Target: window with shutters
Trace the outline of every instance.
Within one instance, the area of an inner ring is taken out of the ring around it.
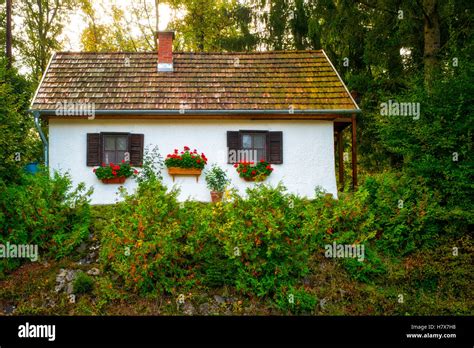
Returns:
[[[103,134],[103,156],[102,156],[104,164],[115,163],[119,163],[126,158],[125,154],[128,153],[129,146],[128,141],[128,134]]]
[[[144,134],[120,133],[87,133],[87,166],[97,166],[102,164],[119,163],[123,160],[127,160],[127,157],[132,166],[142,166],[144,147]]]
[[[252,153],[252,157],[250,160],[255,162],[263,159],[272,164],[283,164],[283,133],[279,131],[240,130],[240,131],[227,131],[228,163],[232,164],[244,160],[249,160],[248,158],[241,158],[243,153],[244,154]]]

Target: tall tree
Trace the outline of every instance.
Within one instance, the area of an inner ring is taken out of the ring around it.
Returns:
[[[7,64],[7,68],[11,68],[13,62],[12,49],[12,0],[6,0],[6,52]]]
[[[230,50],[234,51],[249,50],[254,48],[256,44],[256,39],[250,29],[252,18],[248,7],[236,0],[170,0],[169,3],[174,9],[184,13],[183,18],[175,18],[168,26],[179,33],[178,39],[176,43],[177,48],[182,50],[199,51],[223,51]]]
[[[96,3],[90,0],[80,0],[79,4],[88,25],[81,34],[81,42],[83,50],[94,52],[117,51],[138,51],[151,50],[155,48],[154,38],[154,28],[151,24],[153,14],[149,5],[146,0],[136,3],[130,4],[128,8],[128,19],[123,10],[115,6],[106,7],[104,4]],[[112,19],[111,23],[103,23],[100,19],[105,14]],[[139,29],[140,35],[134,35],[134,29]],[[100,15],[96,14],[100,11]],[[142,22],[146,20],[145,24]]]
[[[23,61],[22,63],[30,68],[34,80],[38,82],[45,70],[52,52],[59,50],[61,46],[59,37],[62,31],[68,15],[73,7],[74,0],[18,0],[13,4],[22,21],[20,37],[15,42]]]

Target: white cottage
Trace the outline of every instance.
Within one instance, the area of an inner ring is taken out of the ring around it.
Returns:
[[[342,129],[352,124],[352,162],[356,164],[355,141],[355,116],[360,110],[324,51],[239,52],[235,53],[172,53],[174,32],[158,32],[158,52],[136,53],[57,53],[53,55],[32,102],[31,108],[40,133],[39,121],[47,122],[48,138],[41,134],[45,148],[45,161],[51,170],[69,171],[75,183],[83,182],[94,187],[93,204],[113,203],[118,185],[101,183],[93,172],[93,168],[103,163],[120,162],[128,152],[132,166],[140,167],[145,146],[157,144],[163,157],[186,145],[206,154],[209,164],[215,163],[227,170],[233,185],[243,192],[255,183],[240,178],[229,158],[229,150],[251,150],[273,165],[274,171],[265,182],[276,185],[280,180],[291,192],[312,198],[316,185],[337,197],[335,144],[340,144],[338,153],[340,182],[343,178]],[[182,189],[180,199],[210,201],[210,195],[203,177],[197,182],[194,177],[177,176],[175,181],[164,169],[164,183],[169,186],[176,185]],[[131,178],[122,185],[131,191],[137,186]],[[356,185],[356,166],[353,164],[353,180]]]

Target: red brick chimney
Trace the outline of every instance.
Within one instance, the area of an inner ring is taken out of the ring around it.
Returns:
[[[172,72],[173,70],[173,53],[172,51],[174,35],[174,31],[160,31],[157,33],[158,47],[158,71],[161,72],[167,72],[165,71]]]

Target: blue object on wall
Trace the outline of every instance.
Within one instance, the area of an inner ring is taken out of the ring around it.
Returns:
[[[36,173],[39,171],[39,163],[37,162],[29,162],[24,168],[27,173],[35,174]]]

